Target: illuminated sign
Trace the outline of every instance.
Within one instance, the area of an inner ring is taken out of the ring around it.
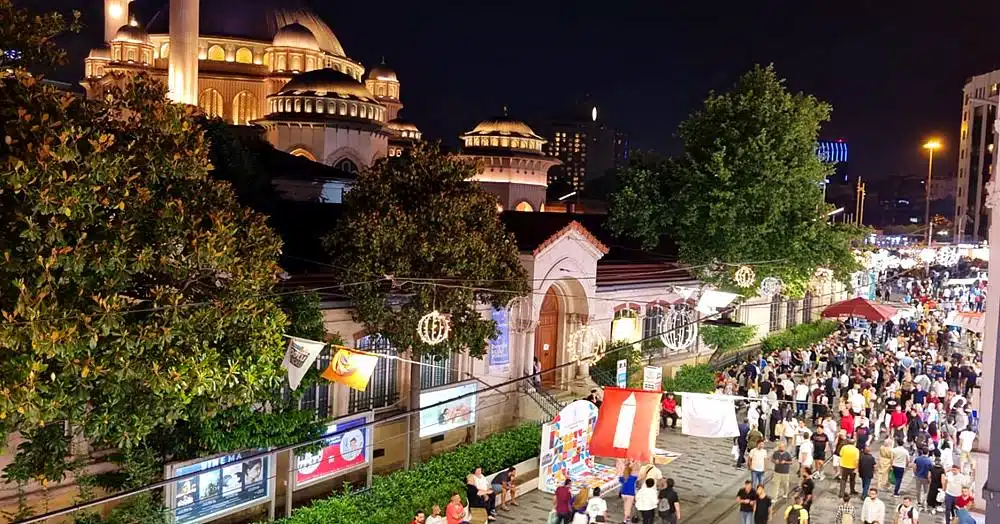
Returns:
[[[174,524],[195,524],[215,519],[270,500],[274,493],[273,474],[274,466],[269,455],[259,455],[267,450],[259,449],[170,465],[166,469],[166,477],[171,478],[204,471],[204,473],[180,480],[168,485],[166,492],[167,505],[174,511]]]
[[[421,409],[419,418],[420,422],[419,438],[425,438],[441,434],[451,430],[475,424],[476,418],[477,395],[473,394],[463,398],[458,398],[478,391],[478,384],[471,381],[420,392],[419,404]],[[440,405],[434,406],[450,399],[457,399]]]

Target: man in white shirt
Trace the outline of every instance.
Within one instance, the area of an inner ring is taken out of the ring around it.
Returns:
[[[919,517],[919,513],[917,508],[913,506],[911,498],[908,496],[903,498],[903,502],[897,506],[897,517],[896,524],[917,524]]]
[[[895,479],[894,496],[899,497],[904,474],[909,463],[910,458],[909,453],[901,441],[892,449],[892,459],[891,464]]]
[[[967,428],[959,433],[958,440],[959,440],[960,458],[959,465],[964,467],[964,466],[970,459],[974,441],[977,436],[975,432]]]
[[[797,416],[804,419],[808,410],[809,387],[802,379],[799,384],[794,387],[794,392],[796,404],[796,410]]]
[[[860,518],[863,524],[887,524],[885,517],[885,504],[877,497],[877,489],[871,488],[869,491],[869,496],[865,500],[862,506],[861,511]]]
[[[763,440],[757,443],[756,447],[749,452],[749,467],[751,474],[752,488],[756,489],[758,485],[763,485],[764,481],[765,466],[768,453],[764,448]]]
[[[963,487],[968,487],[971,483],[969,477],[961,473],[958,465],[951,465],[951,471],[946,474],[944,483],[945,495],[944,503],[946,520],[950,520],[954,516],[955,510],[955,499],[961,495]]]
[[[798,458],[800,467],[806,467],[811,468],[813,465],[814,456],[813,458],[814,445],[811,439],[811,434],[809,431],[805,431],[799,435],[801,435],[802,440],[799,447]]]
[[[791,399],[794,394],[795,385],[793,381],[789,378],[785,376],[781,383],[784,394],[786,399]]]
[[[658,504],[658,492],[655,488],[655,480],[652,478],[646,478],[644,486],[637,491],[635,497],[635,507],[643,516],[644,522],[653,522],[653,518]]]
[[[942,378],[938,378],[934,385],[934,392],[936,397],[943,400],[946,396],[948,391],[948,385]]]
[[[860,392],[856,384],[855,387],[851,390],[850,395],[850,399],[851,411],[856,417],[864,412],[865,400],[864,396]]]
[[[593,490],[593,495],[589,500],[585,511],[591,523],[592,522],[597,522],[597,516],[606,516],[607,510],[607,502],[601,498],[601,491],[599,487],[595,487]]]

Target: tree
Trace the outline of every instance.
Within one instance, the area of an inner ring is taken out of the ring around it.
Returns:
[[[421,354],[440,358],[462,350],[473,356],[482,356],[487,339],[496,335],[496,322],[483,317],[477,306],[503,307],[511,298],[528,292],[525,270],[520,263],[514,237],[505,231],[497,215],[497,198],[469,180],[477,173],[477,166],[441,151],[437,145],[423,145],[400,157],[381,158],[361,174],[352,190],[345,196],[345,214],[327,241],[330,254],[335,258],[345,293],[353,301],[355,318],[371,333],[380,333],[401,351],[410,350],[410,358],[418,361]],[[451,330],[447,339],[436,346],[422,342],[416,333],[419,319],[434,309],[450,316]],[[411,408],[416,406],[419,389],[419,365],[411,365]]]
[[[0,70],[8,70],[12,68],[46,68],[63,64],[66,60],[66,52],[55,42],[55,38],[68,31],[77,32],[79,28],[80,11],[73,11],[71,20],[67,21],[66,17],[56,12],[37,14],[32,11],[14,6],[11,0],[0,0]]]
[[[639,155],[620,178],[620,187],[614,196],[610,224],[616,232],[641,239],[648,246],[655,246],[665,235],[677,242],[680,260],[693,266],[771,261],[758,267],[757,277],[778,276],[785,282],[787,294],[801,295],[818,266],[833,269],[837,277],[845,282],[857,266],[850,249],[851,242],[860,238],[862,229],[843,224],[829,224],[825,217],[832,207],[823,202],[822,184],[833,168],[817,156],[817,139],[821,124],[829,119],[831,107],[809,95],[790,93],[771,67],[757,67],[743,76],[729,93],[711,94],[702,107],[681,124],[678,133],[684,144],[684,154],[675,160]],[[735,266],[717,266],[700,270],[700,276],[728,288],[736,287],[731,280]]]

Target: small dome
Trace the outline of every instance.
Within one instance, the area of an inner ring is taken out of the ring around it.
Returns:
[[[368,80],[374,80],[398,82],[396,74],[394,71],[383,63],[380,65],[373,68],[368,74]]]
[[[119,28],[114,39],[115,42],[123,42],[140,43],[145,44],[149,43],[149,37],[145,30],[136,24],[136,25],[128,24]]]
[[[111,55],[110,50],[105,46],[103,47],[95,48],[90,51],[88,58],[95,59],[110,59]]]
[[[416,125],[408,121],[401,119],[397,118],[385,123],[388,130],[396,132],[410,131],[419,133],[419,130]]]
[[[305,49],[319,51],[320,47],[314,33],[304,26],[298,23],[293,23],[283,27],[276,32],[273,41],[273,45],[277,47],[287,47]]]
[[[465,134],[468,136],[504,136],[536,139],[541,141],[542,137],[538,135],[524,122],[504,116],[500,117],[496,117],[482,121],[471,131]]]
[[[337,70],[325,68],[297,74],[278,91],[277,95],[293,95],[310,93],[319,96],[330,96],[338,98],[351,99],[375,102],[374,98],[368,89],[352,77]]]

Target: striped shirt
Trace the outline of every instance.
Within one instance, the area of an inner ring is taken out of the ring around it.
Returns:
[[[847,502],[848,503],[843,503],[838,506],[835,518],[835,524],[841,524],[845,522],[853,522],[856,515],[855,508],[851,503]],[[845,516],[850,515],[850,520],[845,520]]]

